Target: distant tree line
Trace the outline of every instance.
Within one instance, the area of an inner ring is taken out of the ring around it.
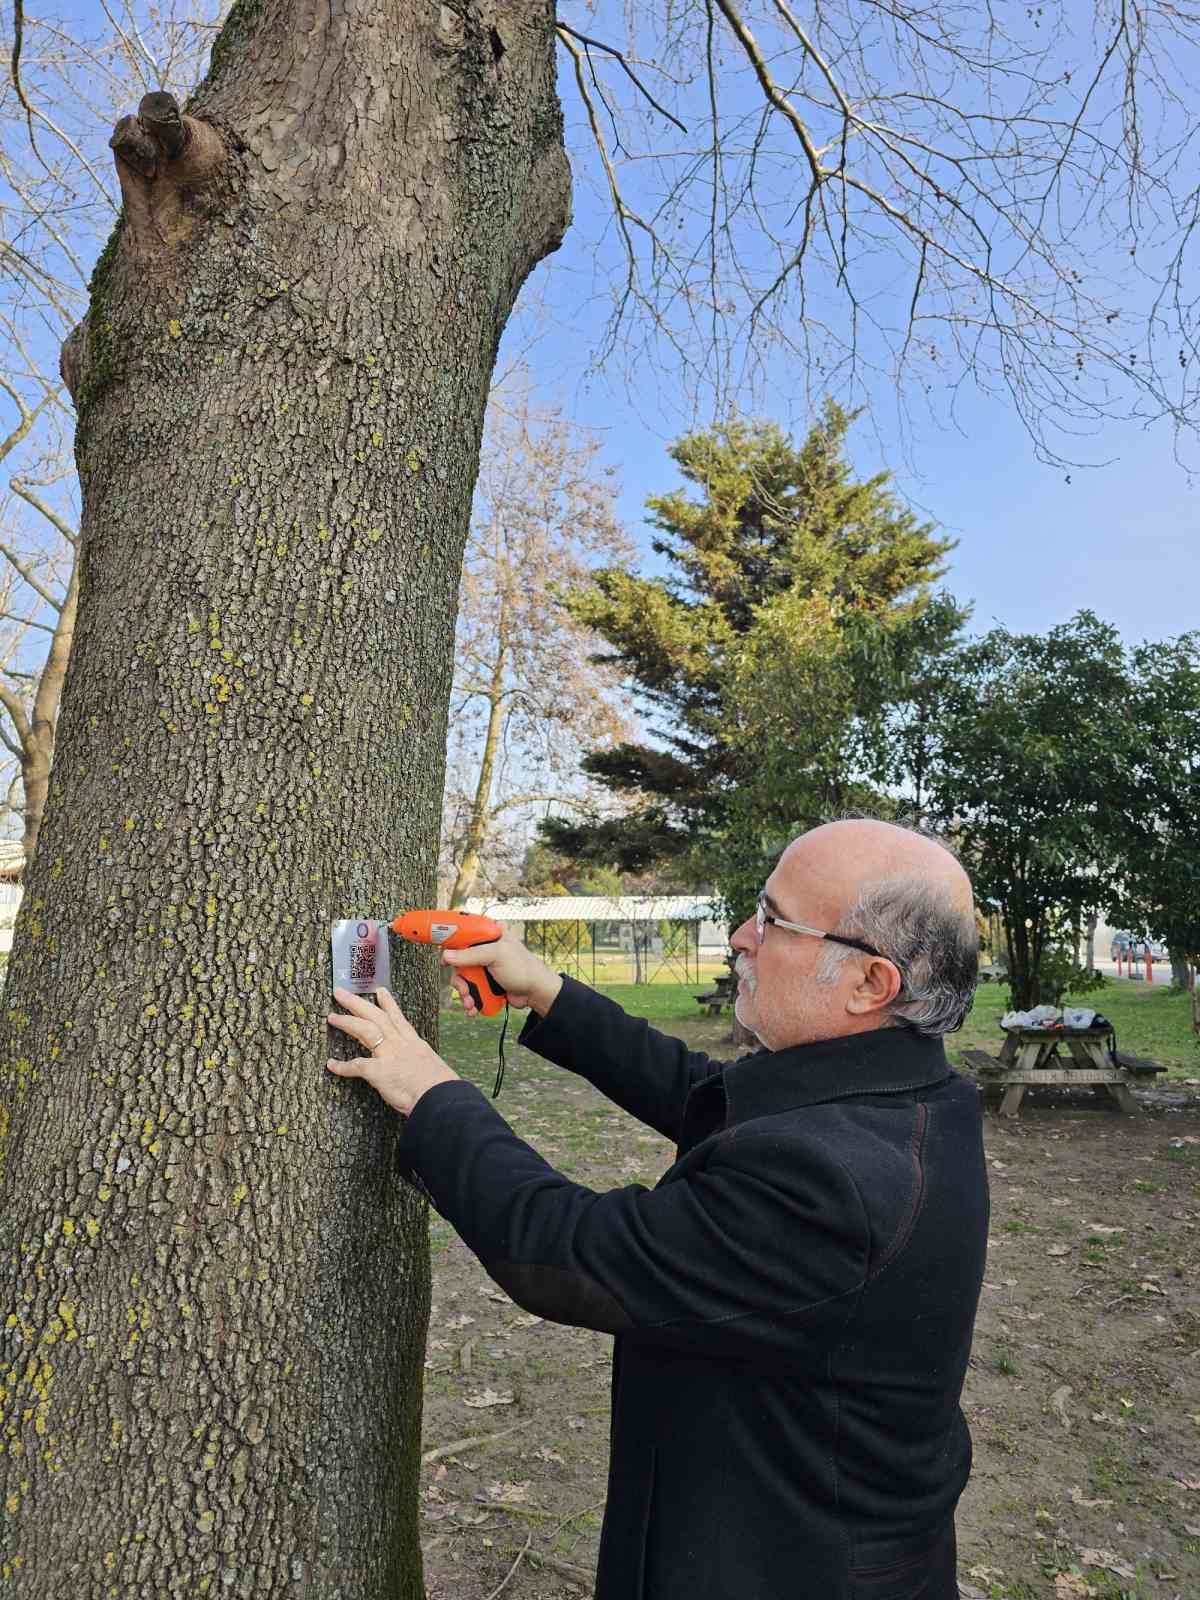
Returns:
[[[671,453],[687,487],[649,500],[654,549],[668,564],[664,577],[639,578],[620,565],[602,569],[564,593],[568,614],[604,643],[593,662],[632,685],[644,717],[643,735],[591,750],[581,764],[586,776],[610,792],[621,813],[546,818],[539,831],[554,857],[575,866],[714,884],[733,924],[742,919],[783,843],[806,826],[856,808],[917,822],[948,838],[971,871],[981,905],[997,914],[1013,1004],[1023,1008],[1086,978],[1073,968],[1079,928],[1099,913],[1166,941],[1193,994],[1200,958],[1200,634],[1128,647],[1113,628],[1086,610],[1042,635],[966,634],[969,613],[939,586],[952,545],[903,506],[884,474],[859,481],[844,454],[851,416],[830,403],[799,446],[771,423],[736,421],[680,439]]]

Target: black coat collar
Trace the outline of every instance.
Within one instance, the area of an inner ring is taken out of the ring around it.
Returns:
[[[900,1026],[771,1051],[761,1050],[732,1062],[693,1088],[684,1109],[678,1149],[679,1157],[721,1129],[756,1118],[856,1095],[901,1092],[946,1081],[951,1072],[941,1039],[919,1035],[911,1028]]]
[[[728,1103],[727,1122],[732,1123],[840,1098],[864,1094],[893,1093],[931,1085],[947,1078],[950,1072],[942,1039],[923,1036],[905,1025],[784,1048],[777,1051],[761,1050],[728,1064],[722,1075]]]

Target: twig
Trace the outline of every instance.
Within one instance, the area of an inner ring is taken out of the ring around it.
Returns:
[[[26,582],[50,605],[57,611],[62,612],[62,602],[40,583],[27,565],[22,562],[18,555],[5,544],[0,541],[0,554],[6,558]]]
[[[532,1554],[536,1564],[545,1566],[567,1577],[578,1581],[591,1582],[593,1574],[586,1569],[555,1556],[535,1550]]]
[[[68,135],[41,109],[32,105],[27,98],[19,74],[19,63],[23,40],[24,13],[22,0],[14,0],[14,42],[10,62],[10,75],[19,101],[26,113],[30,143],[39,162],[50,177],[54,176],[37,146],[33,131],[34,116],[62,140],[79,163],[94,180],[101,198],[114,213],[118,211],[95,169]]]
[[[19,71],[19,63],[23,42],[23,27],[24,23],[23,0],[14,0],[13,13],[14,38],[10,64],[10,75],[19,101],[26,112],[30,144],[44,169],[50,172],[37,147],[33,129],[33,109],[26,98]]]
[[[603,1508],[606,1503],[605,1498],[600,1501],[582,1508],[572,1513],[561,1521],[557,1527],[552,1531],[550,1537],[556,1537],[567,1526],[572,1522],[592,1512]]]
[[[530,1547],[533,1535],[531,1531],[527,1536],[525,1543],[517,1555],[505,1577],[497,1587],[487,1596],[487,1600],[496,1600],[510,1581],[522,1559]]]
[[[459,1439],[424,1453],[421,1458],[421,1465],[428,1465],[447,1456],[469,1448],[486,1446],[510,1434],[523,1425],[519,1423],[497,1432],[483,1436],[470,1436]]]
[[[539,1507],[529,1507],[510,1502],[488,1499],[484,1496],[475,1496],[474,1500],[480,1507],[489,1511],[499,1511],[525,1517],[531,1520],[553,1521],[555,1514]]]
[[[686,134],[688,130],[684,124],[657,102],[633,72],[623,54],[615,48],[580,32],[560,20],[556,24],[556,30],[561,34],[568,34],[588,47],[598,48],[614,56],[639,90],[656,110]]]

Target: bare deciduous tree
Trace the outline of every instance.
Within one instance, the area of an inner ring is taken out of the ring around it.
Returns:
[[[629,732],[616,674],[588,660],[598,643],[556,603],[556,588],[585,580],[589,565],[630,564],[636,552],[616,517],[611,486],[597,464],[599,442],[565,420],[557,410],[535,405],[526,374],[519,372],[492,393],[461,586],[451,710],[450,766],[443,814],[443,849],[452,868],[450,905],[458,905],[475,891],[489,843],[496,847],[499,829],[541,802],[570,797],[581,750],[617,741]]]
[[[20,817],[26,866],[33,858],[48,790],[60,700],[74,629],[78,590],[77,490],[68,437],[75,418],[58,373],[61,342],[87,310],[87,275],[117,216],[119,188],[112,167],[95,148],[98,132],[149,88],[191,88],[216,25],[198,0],[157,7],[146,13],[123,0],[104,6],[104,26],[88,34],[75,20],[15,13],[22,23],[15,73],[0,89],[0,386],[8,408],[0,457],[9,473],[9,488],[0,517],[0,549],[8,586],[0,622],[0,742],[13,761],[0,763],[7,796],[0,815]]]
[[[999,8],[936,0],[828,0],[802,7],[785,0],[685,0],[684,5],[627,7],[622,21],[591,22],[586,35],[563,17],[557,25],[599,159],[599,185],[611,201],[611,318],[603,352],[624,349],[642,390],[648,363],[712,388],[720,405],[752,383],[807,389],[811,405],[830,392],[850,404],[901,400],[951,419],[962,386],[976,384],[1016,410],[1042,459],[1069,464],[1087,452],[1080,440],[1108,418],[1168,419],[1186,450],[1197,421],[1195,126],[1192,89],[1200,64],[1200,11],[1152,0]]]

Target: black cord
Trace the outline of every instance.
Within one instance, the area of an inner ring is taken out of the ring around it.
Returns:
[[[509,1004],[506,998],[504,1020],[499,1041],[498,1054],[498,1069],[492,1096],[493,1100],[498,1096],[504,1076],[505,1066],[504,1044],[509,1018]]]

